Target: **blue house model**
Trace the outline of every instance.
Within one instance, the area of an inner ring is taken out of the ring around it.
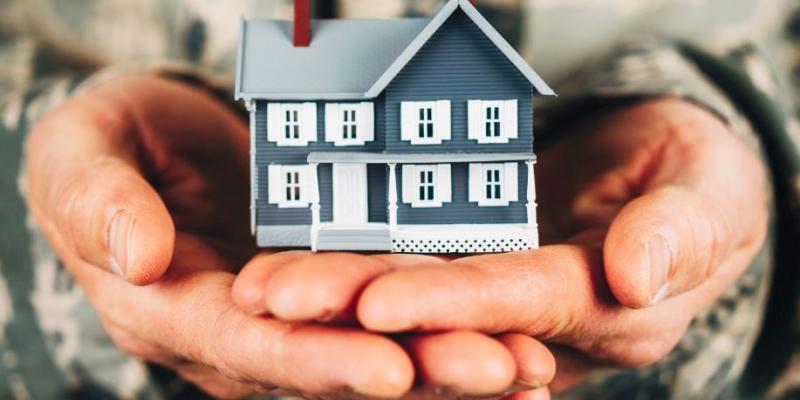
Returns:
[[[294,21],[256,20],[242,22],[235,97],[244,101],[250,113],[252,186],[251,225],[261,247],[309,247],[314,250],[350,250],[428,253],[462,253],[515,251],[538,247],[535,193],[533,139],[533,94],[554,95],[553,91],[467,0],[449,0],[434,17],[387,20],[309,20],[307,0],[300,0]]]

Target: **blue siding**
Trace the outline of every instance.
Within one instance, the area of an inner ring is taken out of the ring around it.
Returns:
[[[452,202],[436,208],[413,208],[409,205],[400,201],[398,205],[398,224],[452,224],[456,223],[479,224],[526,223],[527,219],[526,199],[527,193],[527,170],[524,163],[519,163],[518,169],[519,173],[518,179],[519,197],[520,201],[511,203],[508,207],[480,207],[475,203],[468,202],[468,168],[466,163],[451,164],[452,194]],[[399,168],[397,186],[398,194],[402,194],[402,172]]]
[[[442,151],[465,152],[492,152],[505,151],[524,152],[533,151],[533,89],[531,84],[519,71],[459,8],[387,87],[385,94],[386,102],[387,152],[435,152]],[[439,145],[412,145],[400,139],[400,102],[408,101],[445,100],[451,100],[452,116],[452,139]],[[467,100],[502,100],[517,99],[519,103],[518,117],[519,138],[506,144],[478,144],[467,139]]]
[[[369,211],[368,216],[369,222],[388,222],[388,167],[384,165],[372,164],[368,166],[368,199]]]

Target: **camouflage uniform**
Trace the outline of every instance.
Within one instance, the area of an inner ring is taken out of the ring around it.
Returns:
[[[540,109],[537,136],[541,144],[554,139],[559,119],[597,104],[663,95],[681,96],[715,112],[765,160],[771,171],[774,191],[772,227],[768,241],[750,269],[710,307],[699,314],[675,350],[658,364],[641,369],[600,371],[562,397],[566,398],[800,398],[800,272],[793,264],[800,256],[796,244],[800,238],[800,124],[797,120],[800,97],[800,5],[789,0],[480,0],[480,8],[562,96]],[[45,112],[78,91],[121,73],[144,70],[179,71],[231,89],[238,17],[291,17],[291,0],[231,1],[195,0],[104,1],[0,0],[0,275],[0,398],[137,398],[158,399],[200,394],[164,370],[145,365],[119,352],[102,329],[95,313],[35,226],[24,205],[25,179],[20,170],[23,143],[30,126]],[[371,16],[430,15],[438,0],[319,0],[315,13],[351,17]]]

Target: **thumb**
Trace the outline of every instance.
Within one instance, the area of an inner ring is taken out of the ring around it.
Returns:
[[[625,306],[639,308],[653,305],[667,297],[689,291],[720,273],[721,279],[714,282],[733,281],[743,272],[758,250],[766,233],[768,214],[766,204],[766,181],[763,166],[756,156],[718,121],[710,116],[673,132],[679,132],[668,143],[643,183],[645,193],[627,204],[613,220],[604,244],[605,273],[610,288],[617,299]]]
[[[108,157],[92,163],[79,171],[73,172],[74,177],[64,179],[65,184],[53,183],[55,191],[46,205],[45,213],[53,216],[53,223],[64,244],[68,246],[84,261],[111,271],[138,285],[151,283],[157,280],[164,274],[172,258],[175,232],[174,225],[166,207],[156,192],[134,168],[119,159]]]

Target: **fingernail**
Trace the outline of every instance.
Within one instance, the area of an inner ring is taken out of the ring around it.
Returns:
[[[650,278],[650,305],[655,305],[669,295],[669,277],[672,261],[672,249],[665,237],[659,234],[652,237],[645,243],[645,249],[647,256]]]
[[[134,224],[133,216],[127,210],[120,210],[113,217],[108,232],[111,262],[111,267],[114,272],[122,277],[126,276],[128,256],[128,248],[129,236]]]

